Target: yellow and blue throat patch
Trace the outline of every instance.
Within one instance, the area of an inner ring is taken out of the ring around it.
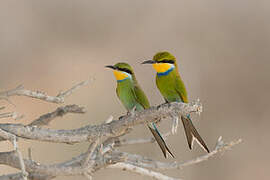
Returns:
[[[117,82],[121,82],[127,79],[132,79],[132,78],[131,74],[130,74],[126,72],[115,70],[113,72],[115,77],[117,81]]]
[[[175,68],[174,64],[166,63],[157,63],[153,64],[153,67],[156,71],[158,76],[162,76],[167,75]]]

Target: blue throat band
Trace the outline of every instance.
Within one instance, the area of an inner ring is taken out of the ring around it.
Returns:
[[[128,77],[126,77],[126,78],[121,80],[117,80],[117,82],[123,82],[123,81],[128,79]]]
[[[166,71],[161,73],[157,73],[158,76],[162,76],[167,75],[175,68],[173,67],[172,67]]]

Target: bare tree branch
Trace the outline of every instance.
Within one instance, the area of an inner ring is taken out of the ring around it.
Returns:
[[[64,98],[68,96],[72,93],[77,89],[82,86],[88,84],[90,80],[88,80],[77,84],[68,90],[62,93],[60,93],[56,96],[50,96],[42,92],[38,91],[33,91],[25,89],[24,88],[22,85],[20,85],[13,89],[7,91],[1,92],[0,93],[0,99],[6,99],[12,96],[24,96],[42,100],[53,103],[55,103],[59,104],[64,102]]]
[[[25,167],[24,161],[21,153],[18,148],[17,142],[15,136],[13,140],[14,151],[17,153],[19,161],[20,167],[22,172],[22,176],[23,180],[27,180],[28,173],[26,172]]]
[[[0,115],[0,119],[3,118],[11,118],[15,120],[17,120],[23,118],[23,115],[20,115],[16,112],[8,112],[4,113],[1,113]]]
[[[112,149],[112,147],[110,143],[105,144],[103,149],[104,153],[98,153],[101,151],[97,149],[96,150],[95,145],[91,145],[88,151],[66,162],[53,165],[43,165],[34,161],[25,159],[24,162],[26,166],[26,170],[31,174],[39,174],[44,179],[50,179],[56,176],[61,175],[84,175],[88,177],[88,178],[92,177],[89,171],[93,173],[101,168],[109,167],[112,168],[125,168],[130,171],[152,177],[158,179],[174,179],[148,169],[164,170],[169,169],[179,169],[183,167],[201,162],[206,160],[218,153],[223,152],[229,149],[233,146],[241,142],[241,140],[233,141],[229,143],[223,143],[219,137],[216,148],[210,153],[186,162],[182,163],[167,163],[156,161],[137,155],[130,154],[117,151]],[[20,168],[19,163],[19,159],[15,151],[10,152],[6,152],[0,153],[0,164],[5,164],[16,168]],[[90,153],[94,159],[89,167],[85,168],[82,165],[89,156]],[[124,162],[124,164],[116,165],[112,167],[109,165],[114,164],[119,164],[119,162]],[[107,146],[110,150],[105,150]],[[101,145],[99,148],[101,149]]]
[[[121,169],[125,171],[127,170],[128,171],[136,173],[141,175],[148,176],[155,179],[162,180],[181,180],[177,178],[173,178],[162,174],[158,172],[153,171],[148,169],[142,168],[131,164],[125,163],[118,163],[110,166],[108,167],[110,168],[114,168]]]
[[[115,146],[117,147],[130,145],[139,144],[153,143],[156,142],[155,138],[153,137],[149,137],[151,138],[135,139],[120,139],[116,141],[115,142]],[[162,136],[165,141],[170,134],[171,136],[171,133],[169,132],[162,135]]]
[[[109,165],[119,162],[121,162],[124,160],[121,156],[117,156],[113,154],[108,153],[102,156],[97,156],[97,154],[95,155],[94,164],[90,167],[86,167],[85,169],[82,165],[88,155],[88,153],[82,153],[82,154],[78,156],[73,158],[67,162],[49,165],[46,165],[39,163],[26,159],[24,159],[24,163],[27,171],[31,173],[34,173],[38,174],[52,176],[50,177],[56,176],[63,175],[61,176],[74,175],[82,175],[86,172],[94,172]],[[0,152],[0,164],[4,164],[15,168],[20,168],[19,161],[19,159],[16,152],[14,151],[10,151],[12,152]],[[97,149],[94,153],[98,153]]]
[[[217,145],[214,150],[209,153],[206,154],[198,157],[194,159],[186,161],[187,162],[178,162],[166,163],[158,161],[153,160],[139,155],[134,155],[127,153],[121,153],[122,155],[126,157],[128,163],[141,167],[146,168],[161,170],[178,169],[180,169],[186,166],[188,166],[199,163],[203,161],[205,161],[212,157],[213,157],[219,153],[226,152],[224,151],[229,150],[234,146],[242,142],[242,140],[240,139],[232,141],[228,143],[224,143],[220,137],[217,142]]]
[[[8,140],[9,140],[12,144],[15,138],[16,140],[16,136],[12,134],[1,129],[0,130],[0,137],[5,138],[3,139]]]
[[[0,180],[23,180],[23,177],[21,173],[16,173],[12,174],[4,175],[0,176]]]
[[[127,132],[128,128],[141,124],[152,122],[156,122],[161,120],[170,119],[172,114],[178,113],[184,115],[188,114],[191,112],[197,112],[199,106],[197,102],[195,103],[187,103],[176,102],[168,104],[163,104],[159,106],[150,108],[143,111],[136,112],[125,116],[118,120],[114,120],[109,123],[104,123],[100,125],[93,125],[95,126],[88,125],[81,128],[69,130],[55,130],[42,128],[31,126],[26,126],[19,124],[0,124],[0,128],[17,136],[28,139],[43,141],[55,142],[62,143],[76,143],[86,141],[91,141],[98,137],[114,137],[123,135]]]
[[[108,167],[113,168],[125,168],[130,171],[137,173],[142,173],[145,175],[159,179],[166,179],[165,175],[161,175],[152,171],[146,170],[149,169],[162,170],[173,169],[177,169],[204,161],[217,154],[229,149],[235,145],[241,142],[241,140],[233,141],[229,143],[224,143],[219,139],[217,148],[208,154],[199,157],[189,161],[181,163],[174,162],[172,163],[166,163],[152,160],[148,158],[137,155],[126,153],[120,152],[116,150],[112,149],[109,151],[105,151],[105,153],[98,153],[100,152],[97,147],[93,152],[93,148],[89,148],[94,159],[94,163],[90,166],[86,168],[82,166],[88,156],[89,158],[89,151],[71,159],[71,160],[61,163],[50,165],[45,165],[29,160],[25,159],[24,161],[26,169],[30,174],[38,174],[43,176],[54,177],[60,175],[84,175],[87,173],[91,172],[93,173],[102,168]],[[12,151],[13,152],[0,152],[0,164],[5,164],[15,168],[20,168],[19,163],[19,159],[16,152]],[[126,164],[116,165],[122,162]],[[136,169],[132,169],[135,165]],[[103,146],[110,146],[108,144]],[[116,164],[115,166],[111,164]]]
[[[140,139],[120,139],[120,137],[130,132],[134,126],[152,122],[158,122],[162,120],[173,120],[173,125],[172,132],[176,134],[178,123],[176,118],[180,114],[184,116],[191,113],[200,113],[202,110],[202,106],[198,100],[189,104],[176,102],[168,104],[163,104],[159,106],[150,108],[140,112],[132,111],[127,115],[115,120],[111,117],[103,123],[99,125],[88,125],[77,129],[67,130],[55,130],[41,127],[49,124],[51,121],[68,113],[84,113],[85,109],[77,105],[68,105],[61,107],[50,113],[41,116],[28,125],[16,124],[0,124],[0,140],[8,140],[12,142],[14,146],[14,150],[9,152],[0,152],[0,164],[6,165],[21,170],[21,173],[0,176],[0,180],[49,180],[59,176],[64,176],[81,175],[90,180],[96,171],[106,168],[116,168],[129,171],[156,179],[163,180],[181,180],[179,179],[170,177],[156,171],[171,169],[178,169],[204,161],[216,155],[229,149],[235,145],[240,143],[241,139],[228,143],[224,143],[220,137],[215,148],[209,153],[185,162],[177,162],[167,163],[153,160],[136,154],[132,154],[125,152],[121,152],[115,148],[122,146],[134,144],[151,143],[156,141],[152,138]],[[17,137],[32,140],[71,144],[81,142],[90,142],[89,148],[86,152],[74,157],[67,161],[49,165],[34,161],[29,150],[29,159],[23,159],[22,155],[17,146]],[[49,96],[42,92],[26,90],[21,85],[14,89],[0,93],[0,99],[7,99],[12,96],[24,96],[38,99],[54,103],[64,103],[64,98],[68,96],[78,88],[88,83],[90,81],[85,81],[75,85],[70,89],[55,96]],[[11,117],[11,114],[5,113],[1,113],[0,117]],[[168,133],[163,136],[166,137],[172,133]]]
[[[90,163],[91,158],[93,158],[95,150],[99,143],[99,139],[96,140],[90,144],[87,152],[86,157],[83,162],[82,165],[84,168],[85,168],[92,165],[93,161],[91,162]]]
[[[12,174],[4,175],[0,176],[0,180],[23,180],[23,176],[22,173],[16,173]],[[49,180],[54,178],[55,177],[44,175],[42,175],[31,173],[28,175],[28,179],[31,180]]]
[[[80,113],[85,113],[86,111],[84,107],[81,107],[77,105],[65,105],[67,106],[57,108],[56,110],[52,112],[41,116],[37,119],[33,121],[33,122],[28,125],[30,126],[34,126],[38,127],[42,126],[47,125],[54,119],[57,117],[59,117],[63,116],[68,113],[77,113],[82,114]],[[0,140],[0,141],[5,140],[3,135],[0,134]],[[0,128],[0,132],[1,134],[1,130],[4,131],[1,129]],[[1,118],[1,114],[0,116]]]
[[[21,152],[20,152],[18,148],[16,136],[7,132],[3,131],[5,130],[0,129],[0,136],[8,140],[12,143],[14,148],[14,152],[16,152],[17,153],[19,162],[20,168],[22,172],[21,175],[22,173],[22,178],[23,180],[27,180],[28,173],[26,172],[24,163]]]
[[[37,119],[33,121],[33,122],[28,125],[31,126],[41,126],[48,125],[51,121],[57,117],[61,117],[68,113],[85,113],[86,111],[84,107],[81,107],[77,105],[65,105],[67,106],[57,108],[56,110],[52,112],[41,116]]]
[[[56,96],[62,98],[70,96],[73,92],[82,86],[84,86],[88,84],[89,82],[93,80],[94,79],[90,79],[86,81],[83,81],[77,84],[71,88],[64,92],[61,92]]]
[[[19,115],[19,113],[15,112],[7,112],[5,113],[1,113],[0,115],[0,119],[3,118],[11,118],[15,120],[17,120],[23,118],[23,115]],[[2,106],[1,108],[0,106],[0,111],[6,108],[4,107],[6,106]],[[0,98],[1,100],[1,96]]]
[[[0,118],[4,118],[13,117],[14,113],[12,112],[8,112],[6,113],[2,113],[0,114]]]

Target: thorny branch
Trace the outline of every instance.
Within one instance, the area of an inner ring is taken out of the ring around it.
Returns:
[[[240,143],[241,139],[227,143],[224,143],[221,138],[218,139],[216,148],[209,153],[185,162],[177,162],[167,163],[154,160],[136,154],[132,154],[125,152],[120,152],[117,147],[134,144],[151,143],[155,141],[153,138],[139,139],[128,139],[119,137],[130,132],[131,128],[137,125],[152,122],[157,122],[163,120],[168,120],[175,119],[176,114],[186,115],[190,113],[200,113],[202,108],[200,101],[187,104],[183,103],[175,103],[165,104],[142,111],[138,112],[134,112],[122,117],[118,120],[114,120],[110,118],[105,122],[99,125],[88,125],[77,129],[67,130],[54,130],[42,127],[58,117],[61,117],[68,113],[85,113],[85,109],[77,105],[68,105],[61,107],[50,113],[41,116],[28,125],[16,124],[0,124],[0,141],[8,140],[14,144],[14,150],[9,152],[0,152],[0,164],[20,169],[21,173],[12,174],[0,176],[0,180],[49,180],[59,176],[82,175],[91,180],[93,175],[97,171],[104,168],[115,168],[130,171],[141,175],[150,177],[161,180],[180,180],[177,178],[170,177],[159,172],[160,170],[177,169],[204,161],[216,155],[229,149],[235,145]],[[31,151],[28,159],[23,159],[21,154],[17,146],[17,138],[28,139],[40,141],[46,141],[58,143],[66,143],[71,144],[81,142],[91,142],[87,151],[65,162],[55,164],[47,165],[34,161],[31,157]],[[49,96],[38,91],[33,91],[25,90],[21,85],[14,89],[0,93],[0,97],[5,99],[15,95],[20,96],[25,96],[40,99],[48,102],[59,103],[64,103],[64,97],[69,95],[80,86],[84,85],[89,81],[85,81],[78,84],[66,91],[55,96]],[[163,136],[168,137],[172,133],[168,133]]]

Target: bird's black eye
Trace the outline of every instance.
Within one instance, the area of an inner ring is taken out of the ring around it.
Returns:
[[[128,73],[132,75],[132,73],[129,69],[125,68],[118,68],[118,70]]]
[[[174,64],[174,61],[173,60],[169,60],[165,59],[158,62],[159,63],[165,63]]]

